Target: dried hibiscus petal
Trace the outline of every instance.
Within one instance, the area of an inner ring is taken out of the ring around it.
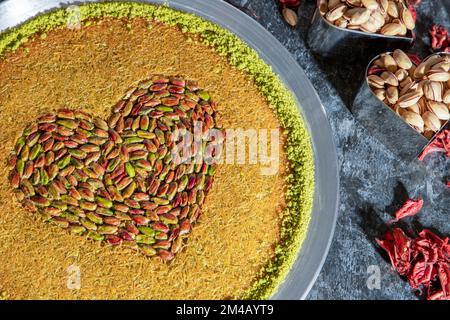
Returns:
[[[412,239],[407,236],[400,228],[387,231],[383,239],[377,239],[378,244],[388,253],[392,264],[396,271],[401,275],[406,277],[412,288],[419,289],[424,288],[426,293],[426,298],[430,300],[450,300],[450,253],[449,238],[442,239],[431,231],[426,229],[422,230],[416,238]]]
[[[377,66],[373,66],[369,68],[367,72],[367,75],[371,75],[380,73],[384,71],[386,69]]]
[[[410,3],[408,3],[408,8],[411,13],[411,14],[413,18],[414,22],[416,22],[417,18],[417,13],[415,7]]]
[[[439,146],[436,144],[429,144],[422,152],[419,157],[419,158],[417,159],[422,160],[429,154],[437,152],[445,152],[445,150],[444,148]]]
[[[418,160],[423,160],[428,154],[436,152],[445,152],[447,156],[449,156],[450,158],[450,130],[447,129],[440,132],[435,138],[432,142],[427,145],[419,156]]]
[[[438,265],[438,275],[439,279],[442,289],[443,292],[446,297],[450,298],[450,264],[447,262],[439,262]]]
[[[284,8],[286,7],[293,10],[297,10],[299,7],[301,3],[300,0],[279,0],[279,3],[282,8]]]
[[[419,237],[422,239],[427,239],[435,243],[440,244],[444,241],[437,235],[431,231],[427,229],[423,229],[419,234]]]
[[[445,27],[437,25],[433,25],[429,31],[431,39],[431,46],[433,50],[445,50],[449,45],[449,35],[447,30]]]
[[[392,265],[395,269],[400,275],[406,275],[411,267],[410,261],[411,255],[411,240],[400,228],[396,228],[391,231],[389,231],[385,234],[385,238],[382,240],[377,239],[378,244],[387,252],[390,258]]]
[[[432,267],[434,266],[424,261],[420,261],[416,263],[412,269],[411,273],[408,278],[409,278],[409,282],[412,288],[416,289],[420,287],[422,285],[426,286],[430,284],[430,283],[436,275],[436,269]]]
[[[408,3],[408,4],[413,6],[416,7],[419,5],[420,5],[421,1],[422,0],[409,0]]]
[[[390,222],[395,222],[405,217],[408,217],[413,216],[420,212],[423,206],[423,199],[418,198],[420,199],[408,199],[405,203],[400,209],[395,212],[395,218]]]
[[[409,53],[407,53],[407,55],[413,63],[417,66],[423,61],[417,56],[417,55]]]

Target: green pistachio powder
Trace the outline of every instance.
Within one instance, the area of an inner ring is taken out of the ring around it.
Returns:
[[[228,58],[230,64],[241,70],[245,71],[254,81],[259,90],[266,98],[269,104],[274,110],[284,130],[287,140],[286,152],[291,167],[286,178],[288,189],[286,193],[287,207],[283,214],[280,241],[275,250],[275,257],[260,270],[254,283],[247,291],[242,298],[247,299],[267,299],[272,295],[287,274],[295,259],[306,234],[310,218],[314,186],[314,163],[309,134],[297,111],[296,103],[291,93],[263,60],[259,58],[256,52],[230,32],[214,24],[194,15],[177,11],[165,6],[156,6],[142,3],[124,2],[84,4],[80,8],[81,16],[86,26],[90,24],[89,19],[108,18],[143,18],[151,20],[155,19],[166,24],[179,27],[183,33],[190,33],[198,35],[202,43],[213,48],[219,54]],[[62,9],[37,17],[15,28],[0,34],[0,56],[7,50],[15,50],[37,33],[41,33],[41,38],[45,38],[45,32],[65,25],[68,18],[67,10]],[[6,293],[2,292],[0,298],[7,298]]]

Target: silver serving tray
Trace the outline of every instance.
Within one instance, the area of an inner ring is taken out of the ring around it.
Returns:
[[[315,164],[315,190],[312,216],[307,235],[295,263],[277,293],[273,295],[272,299],[305,299],[318,276],[327,255],[332,239],[338,212],[339,194],[339,174],[336,151],[330,126],[323,107],[315,90],[303,71],[295,60],[279,41],[258,23],[234,7],[221,0],[153,0],[144,2],[159,4],[166,3],[171,7],[179,10],[196,14],[229,30],[258,52],[259,56],[278,74],[286,86],[294,93],[298,103],[298,109],[307,124],[313,143]],[[0,32],[17,25],[43,12],[73,4],[81,4],[79,1],[41,0],[8,0],[0,3]],[[95,0],[88,0],[80,2],[95,2]]]

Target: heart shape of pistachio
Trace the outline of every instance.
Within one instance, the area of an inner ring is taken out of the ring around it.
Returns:
[[[419,59],[413,56],[412,58],[398,48],[392,54],[388,53],[382,54],[373,60],[372,64],[368,69],[367,82],[373,93],[418,132],[431,139],[447,122],[450,118],[450,54],[432,54],[422,61],[412,61]]]
[[[63,109],[54,114],[42,115],[37,121],[26,128],[16,144],[9,161],[11,167],[10,182],[19,201],[29,210],[40,213],[49,221],[76,234],[85,235],[90,239],[107,242],[112,245],[125,245],[139,250],[147,256],[158,256],[165,261],[171,261],[183,245],[184,241],[200,214],[202,205],[214,179],[215,164],[206,164],[203,158],[194,162],[180,161],[177,144],[181,139],[194,139],[193,135],[185,135],[194,131],[194,123],[201,125],[201,133],[216,127],[216,104],[211,101],[208,93],[199,89],[195,82],[176,77],[154,76],[131,89],[115,106],[107,122],[82,111]],[[203,148],[209,142],[203,140]]]

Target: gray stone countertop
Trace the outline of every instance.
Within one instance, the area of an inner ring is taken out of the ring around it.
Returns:
[[[311,53],[305,42],[310,20],[315,7],[315,0],[303,0],[298,12],[299,16],[299,25],[293,29],[286,24],[279,13],[276,0],[229,0],[244,7],[247,14],[258,16],[258,21],[286,47],[304,70],[317,91],[326,110],[333,132],[339,160],[341,186],[339,215],[333,241],[328,256],[317,281],[309,294],[308,299],[417,299],[416,293],[412,291],[408,284],[393,271],[385,255],[380,252],[375,242],[375,238],[381,236],[392,214],[407,197],[422,197],[425,202],[422,212],[414,218],[408,218],[402,226],[412,231],[429,228],[442,235],[450,235],[450,190],[443,187],[443,182],[450,173],[450,161],[442,155],[435,154],[430,156],[423,162],[405,163],[383,145],[371,136],[361,123],[357,122],[349,110],[355,94],[362,80],[365,68],[371,57],[355,60],[343,60],[324,59]],[[435,23],[450,28],[450,2],[446,0],[423,0],[418,9],[417,38],[414,46],[410,51],[423,58],[430,54],[428,28]],[[379,275],[380,279],[379,287],[374,279]]]

